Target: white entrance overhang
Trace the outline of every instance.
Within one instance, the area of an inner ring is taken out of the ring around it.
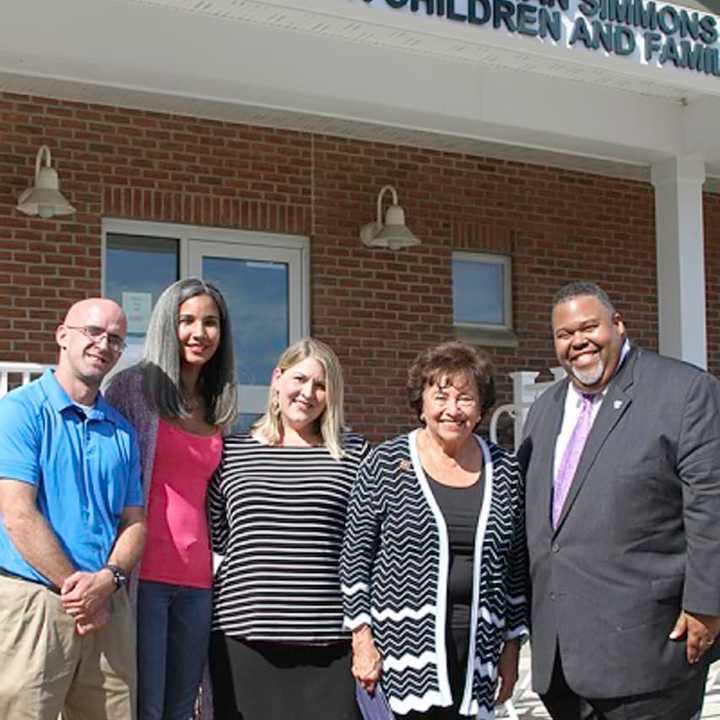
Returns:
[[[720,112],[720,77],[669,67],[659,68],[580,47],[569,48],[520,35],[382,7],[382,0],[282,0],[67,0],[63,2],[12,0],[4,4],[0,38],[0,89],[222,119],[451,149],[649,179],[649,164],[685,152],[688,141],[707,158],[709,177],[720,176],[720,145],[709,130]],[[695,129],[704,123],[708,132],[699,136]]]

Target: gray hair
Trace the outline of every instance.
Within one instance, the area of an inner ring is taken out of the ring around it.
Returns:
[[[594,297],[613,315],[616,311],[607,293],[598,284],[588,281],[576,281],[565,285],[556,292],[553,298],[552,305],[552,311],[560,304],[577,297],[586,296],[590,296]]]
[[[344,386],[341,366],[336,354],[328,345],[310,337],[306,337],[289,346],[279,357],[276,367],[284,371],[308,358],[316,359],[325,369],[326,395],[326,406],[320,418],[316,421],[323,443],[332,457],[339,459],[344,456],[343,442],[344,422]],[[275,391],[271,384],[266,411],[251,427],[264,441],[271,445],[278,445],[282,438],[282,419]]]
[[[205,420],[212,425],[229,425],[235,420],[238,411],[235,379],[233,343],[228,310],[223,296],[213,284],[196,278],[178,280],[163,291],[152,312],[146,337],[144,356],[142,364],[144,394],[150,404],[160,416],[172,418],[185,418],[190,416],[192,411],[181,388],[181,348],[178,336],[179,307],[188,299],[207,294],[216,304],[220,317],[220,339],[218,348],[212,357],[202,368],[199,381],[205,404],[206,413]]]

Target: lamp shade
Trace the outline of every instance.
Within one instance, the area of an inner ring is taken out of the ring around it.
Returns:
[[[360,233],[361,239],[366,246],[395,250],[402,249],[422,244],[420,240],[408,229],[405,223],[405,214],[403,208],[397,204],[397,192],[393,186],[385,186],[380,191],[377,202],[377,220],[362,227]],[[393,198],[393,204],[389,206],[386,212],[384,224],[382,220],[382,196],[387,189],[391,191]]]
[[[48,147],[43,145],[39,150],[36,158],[35,185],[27,189],[19,196],[17,209],[28,215],[41,217],[47,219],[55,216],[71,214],[76,210],[59,191],[59,181],[57,173],[50,165],[51,161],[50,151]],[[46,165],[41,165],[44,156]]]

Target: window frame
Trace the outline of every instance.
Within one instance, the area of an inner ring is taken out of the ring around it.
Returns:
[[[475,344],[482,344],[505,347],[516,347],[518,343],[514,330],[513,319],[512,286],[512,256],[480,252],[460,251],[453,250],[451,256],[451,278],[453,278],[453,307],[452,311],[454,332],[456,337]],[[503,314],[506,321],[502,324],[497,324],[474,322],[460,322],[455,320],[455,312],[454,264],[456,260],[500,266],[503,268]]]
[[[288,251],[300,253],[297,295],[290,292],[293,285],[292,280],[288,287],[289,294],[288,303],[291,308],[299,307],[299,337],[289,337],[290,344],[310,333],[310,239],[305,236],[217,228],[213,227],[126,219],[104,218],[102,222],[101,255],[101,285],[103,297],[106,292],[107,234],[117,234],[166,238],[178,241],[178,266],[179,280],[192,276],[193,260],[197,261],[198,250],[204,243],[223,244],[231,246],[254,246],[268,255],[267,260],[273,261],[273,249],[286,256]],[[267,397],[267,385],[257,386],[239,386],[241,393],[241,411],[250,414],[264,411]],[[287,263],[287,257],[278,256],[277,262]],[[118,370],[125,366],[120,362]]]

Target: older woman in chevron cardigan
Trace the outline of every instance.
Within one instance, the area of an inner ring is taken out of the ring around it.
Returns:
[[[523,492],[515,456],[474,433],[496,396],[491,363],[485,354],[462,342],[447,342],[420,353],[408,371],[409,404],[416,412],[422,427],[377,446],[361,466],[350,502],[340,569],[346,626],[353,630],[353,673],[366,690],[373,693],[378,682],[396,716],[409,720],[455,720],[462,717],[493,718],[495,704],[509,699],[517,678],[520,641],[527,634],[526,561],[523,515]]]

